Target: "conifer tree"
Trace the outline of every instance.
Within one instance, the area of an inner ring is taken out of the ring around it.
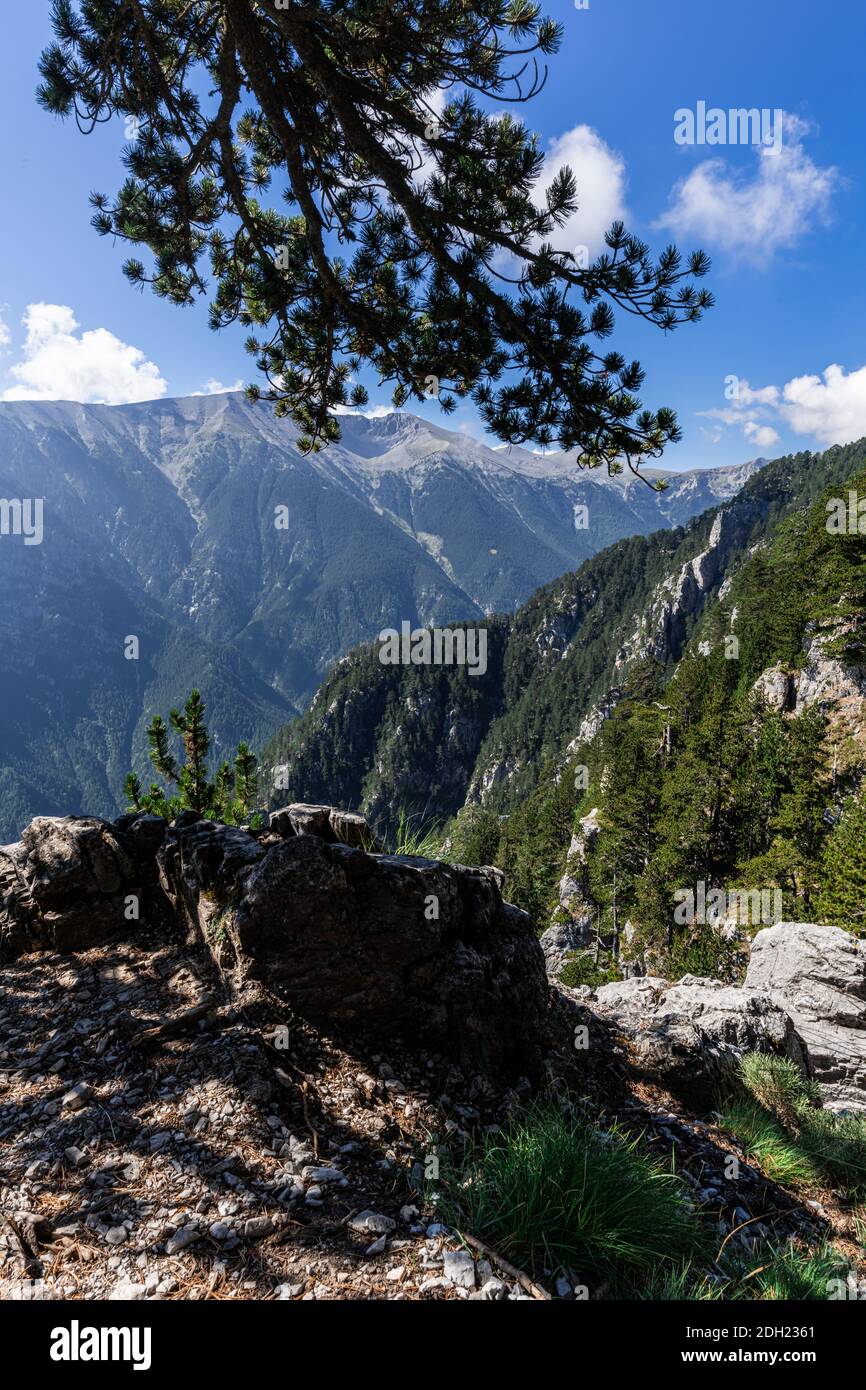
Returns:
[[[177,782],[183,803],[190,809],[201,812],[212,799],[213,788],[208,781],[206,762],[210,741],[204,721],[204,707],[200,692],[193,688],[182,713],[174,708],[170,715],[171,725],[181,736],[185,755],[185,759],[179,773],[173,780]]]
[[[139,778],[135,773],[131,772],[126,775],[124,786],[124,792],[129,810],[143,810],[143,796],[141,783]]]
[[[826,755],[825,751],[826,717],[813,707],[785,724],[785,743],[778,753],[777,776],[773,790],[772,812],[767,823],[767,849],[744,866],[744,876],[752,883],[762,887],[774,881],[787,895],[786,911],[800,919],[809,919],[820,874],[819,865],[826,834],[825,811],[827,799]]]
[[[816,906],[817,920],[842,926],[862,934],[866,932],[866,793],[862,791],[849,800],[837,825],[827,839],[821,864],[821,887]]]
[[[214,804],[220,806],[224,815],[231,805],[233,798],[232,772],[228,761],[223,761],[218,768],[214,777],[213,796]]]
[[[647,705],[637,699],[624,701],[604,727],[600,759],[603,765],[600,832],[589,861],[589,884],[592,896],[602,911],[604,930],[613,935],[633,908],[638,885],[658,844],[657,818],[667,747],[667,712],[654,703]],[[631,687],[636,693],[655,694],[656,674],[650,667],[639,668]]]
[[[177,762],[170,751],[169,742],[169,730],[160,715],[155,715],[147,732],[150,749],[150,758],[156,771],[166,780],[172,783],[178,783],[180,774]]]
[[[154,716],[148,729],[151,761],[156,771],[176,791],[170,792],[155,782],[144,794],[139,777],[131,771],[125,779],[125,791],[129,809],[159,815],[170,820],[184,810],[193,810],[206,817],[239,824],[248,818],[255,805],[258,790],[257,761],[246,743],[239,743],[233,765],[223,760],[211,782],[206,761],[211,740],[205,722],[205,706],[199,690],[193,689],[182,711],[173,708],[170,715],[170,727],[180,736],[184,753],[184,760],[180,764],[170,748],[170,730],[160,715]]]
[[[562,33],[530,0],[324,0],[316,5],[297,0],[52,0],[53,42],[42,55],[39,100],[48,111],[75,119],[87,131],[114,117],[127,123],[126,180],[116,196],[93,195],[96,231],[151,250],[152,263],[128,259],[127,278],[180,306],[210,294],[213,328],[239,322],[252,330],[247,345],[268,384],[264,394],[300,425],[302,448],[315,449],[340,434],[334,407],[364,404],[367,391],[351,382],[363,364],[392,389],[395,405],[434,395],[445,412],[471,397],[489,430],[508,443],[561,444],[587,466],[637,467],[680,435],[674,411],[641,409],[642,367],[608,346],[617,307],[665,330],[697,320],[713,299],[695,284],[710,268],[702,251],[683,259],[671,245],[657,257],[617,221],[594,260],[581,248],[562,249],[557,234],[577,207],[579,191],[573,173],[564,167],[539,191],[544,156],[536,136],[502,107],[537,94]],[[492,98],[499,110],[491,115],[478,98]]]
[[[245,813],[249,811],[255,804],[258,796],[258,780],[257,761],[245,742],[240,742],[238,746],[234,764],[234,796],[240,803]]]

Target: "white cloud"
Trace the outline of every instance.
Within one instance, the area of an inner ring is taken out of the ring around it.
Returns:
[[[866,436],[866,366],[849,372],[837,364],[830,364],[821,375],[812,374],[793,378],[781,387],[772,384],[754,391],[744,379],[737,382],[736,395],[725,407],[709,409],[697,414],[726,426],[741,429],[745,438],[761,448],[768,448],[780,442],[780,436],[772,422],[783,424],[794,434],[810,438],[825,446],[848,443]]]
[[[140,349],[124,343],[104,328],[80,332],[71,307],[54,304],[35,303],[28,306],[23,319],[26,334],[22,358],[8,369],[8,375],[17,383],[0,393],[3,400],[62,399],[92,403],[119,404],[158,398],[167,392],[167,384],[155,364],[148,360]]]
[[[215,378],[211,378],[204,383],[201,390],[190,393],[194,396],[206,396],[231,393],[243,390],[245,384],[242,378],[237,379],[233,385],[225,385]]]
[[[2,311],[0,311],[0,351],[5,351],[9,349],[12,340],[11,333],[4,320]]]
[[[831,196],[844,184],[837,167],[817,165],[804,150],[803,141],[810,127],[797,117],[784,113],[782,146],[778,151],[754,146],[757,168],[753,178],[733,171],[723,159],[715,158],[704,161],[672,189],[669,207],[654,225],[671,233],[677,241],[693,241],[718,247],[738,258],[765,265],[777,251],[790,247],[817,224],[829,221]]]
[[[740,405],[745,407],[764,406],[773,406],[778,403],[780,396],[779,388],[771,385],[763,388],[753,389],[746,380],[739,380],[737,387],[737,400]]]
[[[776,416],[781,398],[781,391],[777,386],[771,385],[759,388],[752,388],[747,380],[732,375],[725,378],[725,393],[728,404],[724,407],[708,409],[697,413],[702,417],[718,422],[722,425],[740,429],[746,441],[760,449],[769,449],[780,442],[780,434],[767,420]],[[721,431],[712,434],[712,443],[718,443],[722,436]],[[702,429],[703,433],[709,437],[708,432]]]
[[[593,257],[604,248],[604,235],[612,223],[627,216],[625,197],[626,173],[624,159],[609,147],[593,128],[585,124],[577,126],[550,142],[536,187],[535,201],[537,206],[543,206],[543,195],[555,176],[564,165],[568,165],[574,174],[577,184],[579,207],[563,226],[554,230],[549,240],[555,249],[573,252],[577,246],[585,245]]]
[[[755,389],[751,387],[747,380],[733,376],[725,378],[725,394],[728,405],[697,412],[701,417],[718,422],[722,425],[741,429],[745,439],[760,448],[769,448],[780,441],[780,436],[775,428],[763,421],[773,415],[781,397],[780,389],[773,385]],[[711,436],[714,443],[719,442],[721,434],[715,431]]]
[[[746,438],[760,448],[768,448],[780,442],[781,435],[773,428],[750,420],[744,424],[744,434]]]
[[[850,442],[866,435],[866,366],[846,374],[844,367],[834,364],[826,368],[821,376],[807,375],[791,379],[783,388],[780,413],[796,433],[810,435],[826,445]]]

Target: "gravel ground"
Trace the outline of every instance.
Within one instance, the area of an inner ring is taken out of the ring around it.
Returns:
[[[433,1173],[440,1144],[503,1121],[518,1094],[493,1095],[480,1078],[464,1077],[440,1057],[348,1053],[298,1022],[254,986],[230,1001],[222,992],[206,953],[195,945],[142,935],[136,944],[113,943],[76,956],[30,955],[0,968],[0,1296],[66,1299],[441,1300],[532,1298],[499,1262],[469,1249],[438,1220]],[[629,1081],[627,1061],[618,1056],[608,1073],[586,1079],[586,1104],[600,1118],[618,1118],[668,1161],[672,1147],[697,1207],[747,1249],[761,1234],[847,1237],[852,1218],[833,1199],[800,1203],[753,1170],[730,1136],[690,1115],[667,1094]],[[580,1271],[546,1271],[550,1296],[572,1298]],[[732,1154],[741,1160],[736,1184],[725,1178],[725,1160]]]
[[[480,1122],[493,1098],[433,1057],[418,1071],[375,1054],[362,1063],[286,1018],[275,1003],[255,994],[231,1004],[221,999],[204,953],[180,942],[151,948],[114,943],[70,958],[41,953],[0,968],[0,1290],[5,1298],[26,1296],[30,1279],[41,1296],[68,1299],[432,1299],[526,1297],[446,1236],[420,1179],[434,1150],[434,1138]],[[176,1026],[166,1036],[147,1033],[168,1023]]]

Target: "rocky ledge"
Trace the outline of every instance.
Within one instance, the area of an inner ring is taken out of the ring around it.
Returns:
[[[17,844],[0,849],[0,949],[6,958],[45,947],[63,953],[89,949],[103,942],[133,939],[144,924],[155,927],[180,920],[208,948],[228,996],[257,981],[295,1015],[358,1042],[409,1039],[416,1048],[435,1049],[499,1082],[539,1076],[551,1008],[542,954],[528,915],[502,900],[497,870],[461,868],[417,858],[372,853],[357,846],[374,841],[361,818],[326,807],[292,806],[273,814],[266,831],[257,833],[184,814],[170,825],[152,816],[124,817],[113,825],[90,818],[37,818]]]
[[[572,1005],[583,1005],[630,1039],[634,1065],[670,1085],[715,1086],[736,1058],[753,1049],[786,1054],[821,1084],[828,1106],[866,1109],[866,944],[837,928],[803,923],[781,924],[757,933],[742,989],[691,976],[677,982],[642,976],[591,991],[552,988],[562,962],[557,927],[538,940],[529,916],[502,899],[500,871],[380,853],[362,817],[326,806],[293,805],[271,814],[263,830],[227,826],[185,813],[170,825],[154,816],[124,816],[113,824],[86,817],[36,818],[16,844],[0,849],[0,954],[7,959],[38,950],[75,953],[109,942],[133,941],[141,931],[179,929],[208,952],[223,996],[229,1000],[254,983],[295,1017],[351,1043],[392,1042],[419,1052],[433,1050],[499,1086],[540,1079],[546,1055],[566,1034]]]

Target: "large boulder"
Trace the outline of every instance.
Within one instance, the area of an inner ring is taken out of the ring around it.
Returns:
[[[837,927],[803,923],[782,923],[759,932],[753,940],[745,988],[769,996],[789,1013],[806,1050],[809,1072],[820,1085],[828,1108],[866,1110],[866,944]]]
[[[804,1054],[789,1015],[765,993],[728,986],[716,980],[686,975],[675,985],[655,976],[632,978],[600,987],[588,1000],[592,1009],[613,1024],[629,1043],[632,1060],[638,1071],[679,1091],[706,1095],[730,1075],[738,1059],[750,1050],[783,1054],[803,1066]]]
[[[399,1034],[405,1043],[448,1055],[467,1068],[502,1081],[538,1071],[551,1011],[543,957],[528,916],[503,902],[495,874],[412,857],[374,855],[306,832],[265,846],[240,831],[210,822],[170,828],[159,857],[163,888],[204,936],[229,981],[259,980],[311,1023],[369,1043]]]
[[[294,803],[270,813],[268,829],[281,838],[288,839],[301,834],[313,834],[332,843],[341,843],[370,851],[379,850],[376,838],[363,815],[319,804]]]
[[[87,817],[37,817],[26,827],[19,842],[0,848],[0,951],[7,956],[44,948],[64,952],[84,950],[117,933],[128,932],[139,916],[143,873],[135,852],[142,838],[156,845],[156,835],[145,829],[138,839],[99,819]]]

